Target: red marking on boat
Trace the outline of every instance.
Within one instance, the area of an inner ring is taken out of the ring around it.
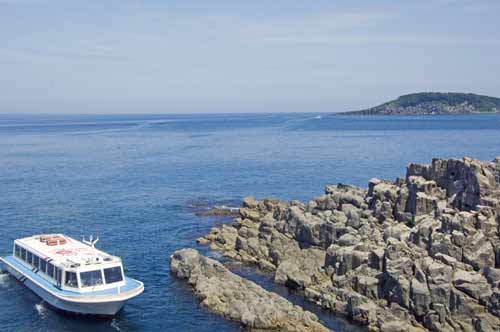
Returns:
[[[56,254],[66,256],[75,255],[78,253],[73,250],[63,249],[62,249],[60,250],[59,250],[55,252]]]

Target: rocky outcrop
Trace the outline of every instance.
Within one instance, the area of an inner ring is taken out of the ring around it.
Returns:
[[[184,249],[174,252],[170,259],[170,270],[178,278],[186,279],[194,289],[196,295],[208,309],[231,320],[239,322],[251,331],[302,332],[320,332],[329,330],[320,323],[315,315],[302,309],[276,294],[267,291],[256,284],[232,273],[219,262],[200,255],[195,249]]]
[[[374,331],[500,331],[500,241],[498,230],[500,219],[500,157],[491,163],[463,157],[463,159],[434,159],[430,165],[409,164],[405,177],[394,181],[370,179],[367,190],[342,184],[325,187],[325,194],[305,203],[296,201],[286,202],[273,199],[258,201],[251,198],[245,199],[240,215],[230,224],[214,228],[199,241],[233,259],[255,264],[261,268],[275,273],[275,281],[291,288],[302,290],[307,299],[331,311],[344,314],[355,320],[366,324]]]

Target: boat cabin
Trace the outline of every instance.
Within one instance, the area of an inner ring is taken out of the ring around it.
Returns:
[[[47,234],[45,235],[37,235],[20,239],[14,241],[13,256],[24,265],[61,289],[81,293],[92,292],[114,288],[118,288],[118,293],[125,282],[123,268],[121,259],[94,248],[94,244],[90,245],[61,234]]]

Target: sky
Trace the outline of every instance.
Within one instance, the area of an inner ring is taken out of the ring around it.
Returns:
[[[121,0],[0,0],[0,113],[202,113],[245,112],[338,112],[372,107],[403,94],[425,91],[454,92],[469,92],[500,97],[500,0],[452,0],[405,1],[263,0],[133,1]]]

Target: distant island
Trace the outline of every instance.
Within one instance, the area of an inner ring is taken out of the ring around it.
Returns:
[[[390,101],[375,107],[362,110],[337,113],[340,115],[427,115],[452,114],[500,113],[500,98],[473,94],[471,93],[447,93],[423,92],[419,93],[409,94],[401,96],[395,100]]]

